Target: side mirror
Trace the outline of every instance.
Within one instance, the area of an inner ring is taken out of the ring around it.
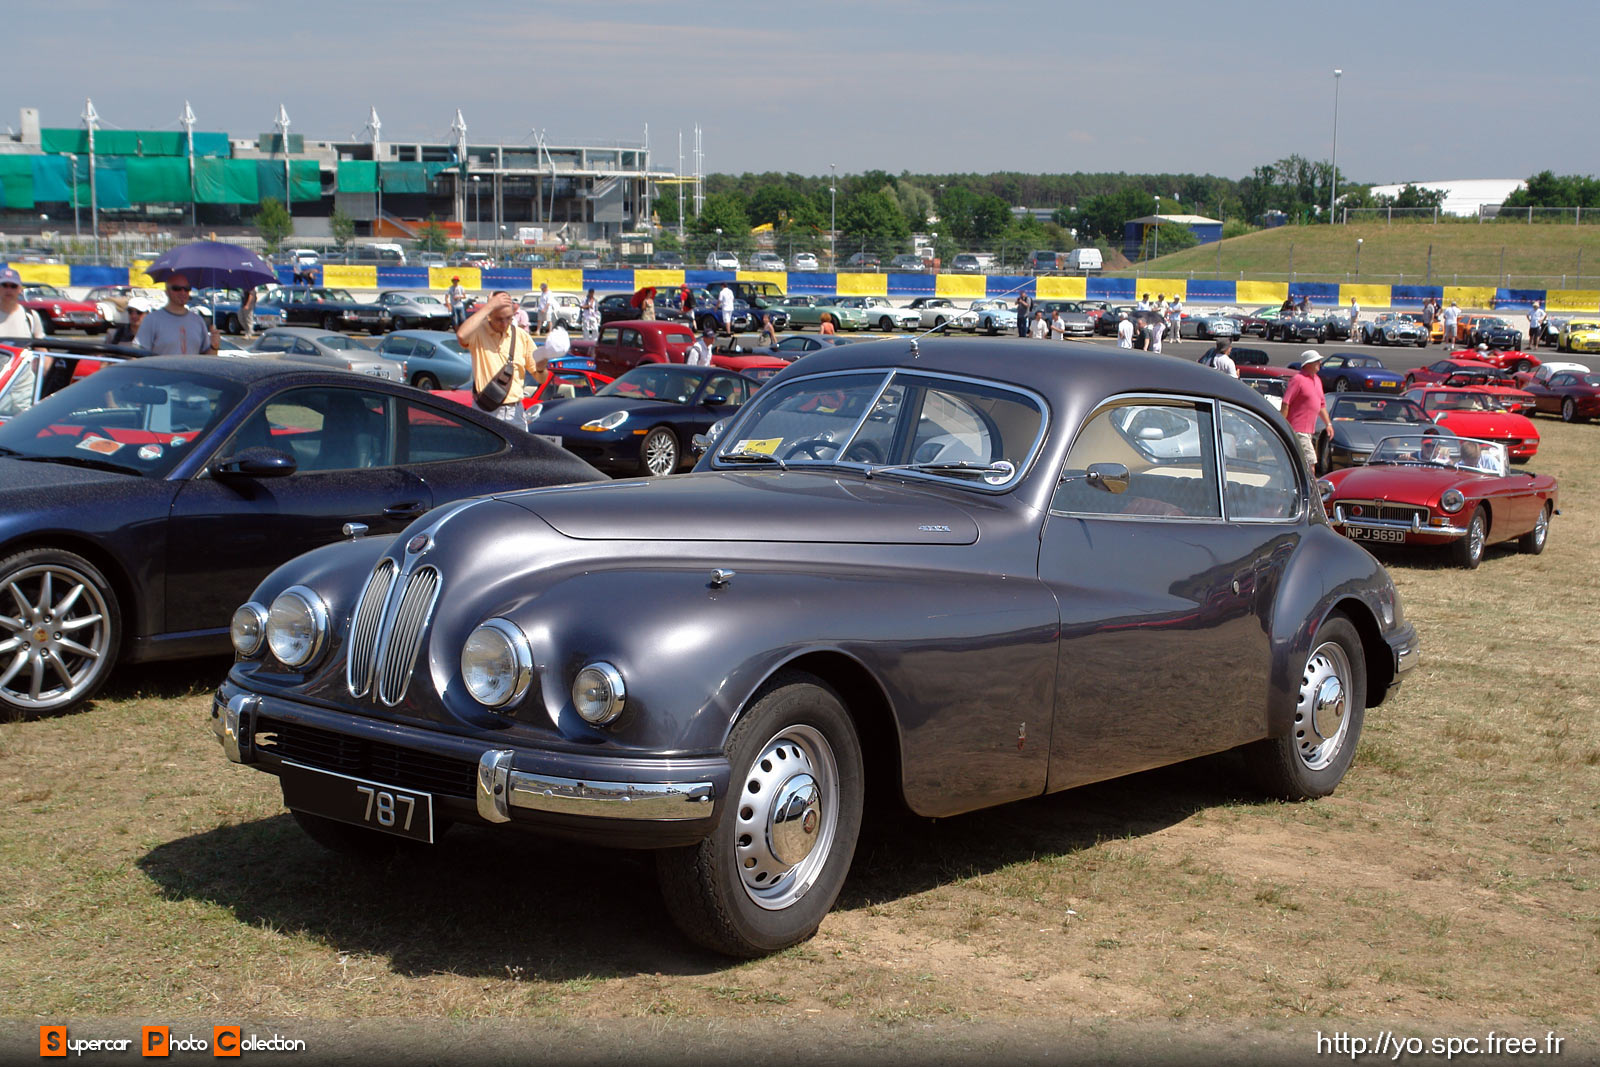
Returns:
[[[1130,481],[1130,472],[1125,464],[1112,462],[1091,463],[1086,470],[1086,480],[1089,485],[1117,495],[1126,491]]]
[[[218,477],[270,478],[291,475],[297,470],[297,462],[294,456],[288,452],[266,447],[249,447],[211,466],[212,473]]]
[[[706,434],[702,433],[695,433],[691,439],[691,450],[693,454],[697,456],[702,455],[710,448],[713,443],[712,439]]]
[[[716,407],[725,406],[728,402],[728,398],[723,395],[712,395],[704,398],[703,402],[705,406],[712,407]]]

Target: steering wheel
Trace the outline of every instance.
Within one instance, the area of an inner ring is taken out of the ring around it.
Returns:
[[[872,464],[883,464],[883,456],[880,448],[876,443],[869,441],[861,441],[852,445],[842,457],[844,460]]]
[[[825,458],[819,450],[827,449],[837,452],[840,445],[827,436],[817,436],[797,442],[787,450],[782,458],[786,460],[792,459],[802,453],[813,460],[821,460]]]

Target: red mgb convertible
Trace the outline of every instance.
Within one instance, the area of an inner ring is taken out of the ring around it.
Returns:
[[[1423,434],[1389,436],[1378,443],[1366,465],[1332,471],[1318,483],[1331,524],[1351,539],[1365,543],[1448,546],[1456,562],[1469,569],[1477,567],[1487,544],[1517,538],[1522,551],[1536,555],[1544,550],[1551,517],[1557,513],[1557,482],[1553,477],[1525,472],[1508,473],[1506,448],[1497,442]]]
[[[1513,462],[1526,462],[1536,454],[1540,440],[1539,432],[1530,419],[1523,415],[1504,410],[1500,401],[1490,394],[1470,389],[1446,388],[1416,388],[1404,395],[1417,402],[1432,419],[1458,436],[1489,440],[1504,444]]]

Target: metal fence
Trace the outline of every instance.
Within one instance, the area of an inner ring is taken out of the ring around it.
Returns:
[[[1403,208],[1390,206],[1366,208],[1341,208],[1341,223],[1382,221],[1386,224],[1479,224],[1487,222],[1508,222],[1526,224],[1571,225],[1600,225],[1600,207],[1529,207],[1507,208],[1502,205],[1483,204],[1474,215],[1463,216],[1444,213],[1438,208]]]

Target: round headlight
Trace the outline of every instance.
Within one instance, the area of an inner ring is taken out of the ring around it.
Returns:
[[[517,626],[504,619],[494,618],[483,623],[470,634],[461,651],[461,669],[464,682],[474,699],[489,707],[501,707],[520,700],[528,689],[533,673],[533,658],[531,648],[525,636]]]
[[[266,625],[267,642],[274,656],[286,666],[303,667],[314,659],[323,646],[328,627],[328,612],[325,604],[317,594],[304,586],[296,586],[284,591],[272,603]]]
[[[595,725],[603,725],[613,721],[624,711],[626,694],[622,677],[615,667],[606,662],[597,662],[582,669],[575,678],[572,689],[572,697],[575,709],[584,720]]]
[[[1335,486],[1330,480],[1322,479],[1317,481],[1316,486],[1320,496],[1325,500],[1334,492]]]
[[[254,656],[261,648],[264,638],[268,620],[267,611],[260,604],[249,602],[237,608],[233,615],[230,626],[230,635],[233,646],[238,654],[247,657]]]
[[[1442,494],[1440,504],[1441,510],[1452,514],[1458,512],[1463,508],[1465,501],[1464,495],[1459,490],[1449,489]]]

